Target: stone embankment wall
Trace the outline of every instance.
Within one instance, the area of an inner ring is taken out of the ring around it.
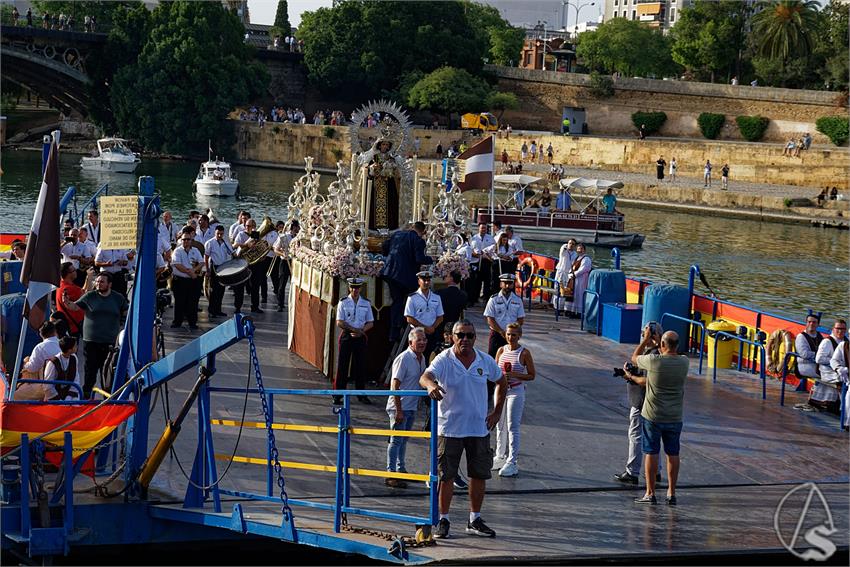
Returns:
[[[515,133],[510,140],[497,138],[496,143],[497,159],[504,148],[515,163],[519,158],[522,142],[534,140],[545,149],[552,142],[555,163],[577,166],[598,166],[602,169],[655,174],[655,162],[661,155],[668,162],[676,156],[679,175],[701,178],[706,160],[710,160],[714,166],[713,177],[719,179],[721,166],[727,162],[730,167],[730,178],[739,181],[815,187],[836,186],[842,189],[848,189],[848,167],[850,163],[850,152],[845,148],[817,146],[801,153],[801,158],[782,156],[783,146],[762,144],[654,139],[641,140],[576,136],[535,136]]]
[[[815,146],[797,158],[783,157],[781,145],[680,140],[655,138],[644,140],[582,136],[530,135],[515,131],[510,139],[496,138],[496,156],[498,160],[503,148],[507,150],[512,160],[517,162],[522,142],[534,140],[545,148],[551,142],[555,151],[554,160],[567,166],[597,166],[602,170],[637,172],[654,175],[656,161],[661,154],[668,162],[675,156],[679,165],[679,175],[701,178],[705,160],[709,158],[715,167],[713,176],[718,180],[722,163],[729,163],[733,181],[794,185],[817,188],[836,186],[843,190],[848,189],[848,167],[850,163],[850,152],[845,148]],[[267,122],[262,130],[255,122],[233,121],[237,139],[234,149],[238,161],[302,167],[304,156],[313,156],[317,167],[334,168],[337,160],[350,161],[350,147],[347,127],[283,124]],[[434,159],[436,145],[441,142],[445,150],[452,141],[464,139],[464,131],[414,130],[414,135],[420,139],[420,158]],[[333,137],[327,135],[332,129]],[[468,142],[475,141],[467,136]]]
[[[726,122],[719,139],[742,140],[734,118],[740,115],[760,115],[771,119],[764,141],[785,141],[792,136],[798,137],[809,131],[817,143],[828,143],[827,139],[816,131],[815,122],[821,116],[847,115],[847,96],[833,92],[642,79],[615,79],[614,96],[599,99],[591,94],[589,75],[488,66],[488,70],[498,77],[500,90],[514,92],[520,100],[519,110],[506,112],[502,120],[515,128],[560,131],[563,107],[577,107],[586,109],[586,120],[590,134],[605,135],[632,135],[636,130],[631,120],[631,114],[637,111],[664,111],[668,118],[659,134],[665,136],[703,138],[696,123],[698,115],[703,112],[726,114]]]

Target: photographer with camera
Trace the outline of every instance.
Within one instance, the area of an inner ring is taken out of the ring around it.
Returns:
[[[643,457],[641,447],[641,427],[640,416],[646,392],[645,387],[634,382],[627,381],[626,387],[630,406],[628,436],[629,448],[625,471],[614,475],[614,480],[625,484],[638,485]],[[653,321],[648,323],[642,331],[641,342],[636,348],[632,358],[636,355],[658,354],[661,340],[662,329],[659,323]],[[646,374],[631,362],[627,362],[625,368],[638,377]],[[625,370],[620,368],[614,368],[614,376],[625,377]],[[659,472],[655,479],[660,481],[660,466]]]
[[[661,335],[660,354],[640,354],[640,344],[634,351],[632,361],[640,369],[646,371],[646,377],[634,374],[627,363],[624,374],[626,381],[646,387],[646,395],[641,411],[641,447],[644,454],[644,473],[647,485],[645,495],[635,499],[635,503],[655,505],[657,501],[655,495],[656,478],[654,473],[658,465],[658,457],[662,442],[667,458],[668,485],[666,501],[667,505],[677,505],[675,491],[679,468],[680,435],[683,423],[683,403],[684,387],[690,363],[686,355],[678,355],[679,335],[671,330]],[[641,344],[650,340],[645,338]]]

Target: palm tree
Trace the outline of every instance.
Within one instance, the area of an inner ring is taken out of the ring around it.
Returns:
[[[814,0],[784,0],[774,1],[764,0],[758,4],[760,10],[752,19],[757,51],[760,55],[785,62],[792,56],[807,56],[812,50],[818,18],[818,2]]]

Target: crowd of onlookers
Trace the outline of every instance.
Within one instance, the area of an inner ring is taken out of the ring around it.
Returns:
[[[45,11],[40,17],[42,29],[69,31],[73,31],[77,22],[73,14],[66,14],[63,12],[51,14]],[[96,31],[97,25],[96,16],[92,15],[85,15],[84,20],[84,31],[88,33],[92,33]],[[27,27],[34,27],[34,20],[36,17],[33,13],[32,8],[28,8],[24,16]],[[21,15],[16,6],[13,6],[11,13],[12,25],[16,26],[20,25]]]
[[[298,107],[287,107],[274,105],[268,114],[262,107],[253,106],[246,110],[242,110],[239,114],[239,120],[246,121],[257,122],[262,128],[267,121],[278,123],[303,124],[307,124],[307,117],[302,109]],[[312,120],[312,124],[317,125],[341,125],[345,124],[345,120],[343,111],[326,109],[327,110],[317,110],[314,114]]]
[[[299,40],[293,36],[286,36],[282,38],[279,36],[275,36],[271,47],[275,49],[293,52],[303,52],[304,46],[303,40]]]

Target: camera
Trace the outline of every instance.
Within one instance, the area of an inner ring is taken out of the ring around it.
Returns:
[[[626,362],[626,368],[630,374],[636,375],[640,375],[640,369],[634,364],[630,362]],[[613,370],[613,377],[624,377],[626,371],[622,368],[615,367]]]
[[[157,313],[161,314],[172,304],[171,294],[168,289],[159,289],[156,293],[156,307]]]

